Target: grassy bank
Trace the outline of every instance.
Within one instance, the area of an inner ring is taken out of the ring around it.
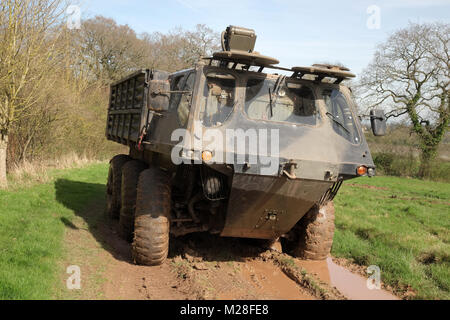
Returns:
[[[348,258],[363,266],[378,265],[381,269],[383,281],[401,293],[409,291],[412,297],[426,299],[450,299],[450,194],[450,184],[392,177],[377,177],[372,179],[362,178],[345,183],[335,201],[336,207],[336,231],[333,249],[333,256]]]
[[[0,299],[48,299],[53,297],[53,290],[59,278],[57,267],[58,263],[63,257],[63,243],[64,229],[70,222],[77,210],[81,210],[96,198],[102,198],[104,194],[100,188],[86,187],[90,185],[94,186],[105,183],[107,168],[107,164],[94,164],[83,168],[63,170],[53,170],[47,173],[49,182],[27,186],[21,189],[16,186],[9,190],[0,190]],[[71,184],[72,188],[61,190],[61,181],[76,181],[85,187],[77,189],[76,184]],[[65,205],[68,197],[74,205],[69,207]]]

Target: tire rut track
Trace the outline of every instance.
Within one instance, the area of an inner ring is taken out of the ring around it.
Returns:
[[[282,299],[301,300],[324,299],[344,299],[345,297],[333,288],[297,267],[293,258],[275,251],[262,248],[259,241],[245,239],[223,238],[206,234],[195,234],[171,240],[171,245],[168,260],[161,266],[152,267],[138,266],[133,263],[131,255],[131,245],[119,237],[117,221],[110,220],[104,213],[104,201],[98,201],[74,219],[75,228],[67,228],[66,235],[68,257],[76,255],[76,260],[82,271],[82,290],[76,294],[68,293],[62,297],[78,299],[147,299],[156,300],[217,299],[224,300],[247,299]],[[69,260],[64,264],[72,264]]]

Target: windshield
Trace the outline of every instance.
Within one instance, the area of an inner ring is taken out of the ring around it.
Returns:
[[[200,118],[204,127],[210,127],[219,126],[223,124],[232,112],[235,104],[235,79],[232,75],[224,73],[214,73],[216,72],[207,74],[202,96],[201,101],[202,108],[200,114]]]
[[[299,124],[315,125],[319,116],[316,105],[314,95],[311,89],[304,85],[288,80],[281,75],[278,79],[270,79],[252,78],[248,80],[246,91],[245,111],[251,119],[284,122]]]
[[[340,91],[333,89],[328,89],[323,91],[322,96],[326,106],[327,110],[327,115],[332,121],[334,131],[343,137],[353,143],[360,143],[360,138],[356,127],[355,120],[345,97]]]

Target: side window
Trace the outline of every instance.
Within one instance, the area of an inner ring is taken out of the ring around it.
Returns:
[[[359,143],[360,139],[352,113],[345,97],[340,91],[328,89],[323,91],[322,96],[324,100],[327,110],[327,115],[332,121],[334,131],[346,139],[353,143]]]
[[[175,94],[180,97],[179,98],[179,102],[177,110],[177,113],[180,125],[184,128],[187,124],[189,114],[192,95],[184,93],[185,94]],[[174,90],[192,91],[194,86],[195,80],[195,73],[193,72],[188,75],[184,85],[182,89],[176,89]]]
[[[183,77],[184,76],[179,76],[177,77],[172,79],[171,82],[171,90],[173,91],[177,91],[181,90],[181,85]],[[171,96],[170,105],[170,109],[175,109],[178,104],[180,95],[176,94],[172,94]]]
[[[184,77],[185,76],[181,75],[171,80],[171,90],[174,91],[178,91],[182,90],[183,79]],[[170,110],[176,110],[180,101],[181,95],[179,94],[174,94],[176,93],[172,94],[171,93],[170,104]]]

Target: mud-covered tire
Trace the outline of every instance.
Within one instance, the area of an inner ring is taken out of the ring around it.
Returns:
[[[309,260],[325,260],[331,252],[334,234],[335,224],[335,211],[333,202],[329,201],[328,203],[320,207],[316,205],[308,211],[308,212],[299,222],[294,228],[295,238],[291,254],[296,257]]]
[[[140,174],[137,191],[137,196],[135,216],[135,222],[134,239],[132,247],[132,252],[134,263],[142,265],[153,266],[162,264],[167,258],[169,247],[169,238],[171,197],[170,180],[169,176],[162,170],[155,168],[151,168],[144,171]]]
[[[111,159],[109,168],[107,186],[107,201],[106,212],[109,217],[115,219],[119,218],[121,205],[121,188],[122,172],[122,168],[127,162],[131,160],[130,156],[124,155],[117,155]]]
[[[119,233],[122,238],[131,243],[133,239],[134,223],[138,182],[140,173],[147,168],[146,164],[137,160],[129,161],[123,166],[122,171],[121,196],[121,203],[119,223]]]

